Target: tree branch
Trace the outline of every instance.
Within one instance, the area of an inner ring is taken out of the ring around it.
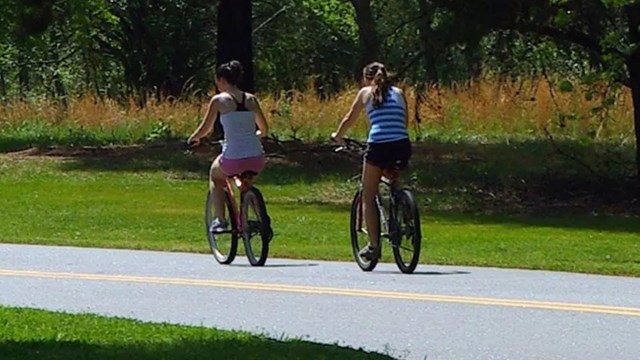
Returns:
[[[417,21],[424,17],[424,16],[425,15],[422,14],[403,22],[400,24],[394,29],[387,34],[382,36],[382,39],[386,39],[395,35],[403,28],[407,25]]]
[[[588,171],[595,177],[599,177],[598,172],[593,169],[593,168],[573,154],[563,151],[555,141],[554,137],[552,135],[549,131],[545,125],[544,130],[550,143],[557,153],[573,161],[584,168]]]
[[[535,33],[543,36],[547,36],[556,39],[562,40],[581,46],[598,57],[598,59],[602,61],[602,55],[609,52],[626,59],[627,55],[618,49],[612,48],[602,48],[598,40],[591,37],[586,34],[580,32],[563,30],[549,26],[526,23],[516,25],[515,29],[518,31],[528,33]]]
[[[289,9],[290,6],[285,5],[271,16],[255,28],[253,31],[254,34],[258,31],[260,30],[269,23],[274,20],[281,14],[285,11]]]
[[[399,71],[398,71],[395,76],[399,78],[403,76],[406,71],[414,65],[421,56],[423,56],[424,52],[423,50],[419,50],[414,56],[408,63],[401,67]]]

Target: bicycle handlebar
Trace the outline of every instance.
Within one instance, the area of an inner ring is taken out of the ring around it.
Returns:
[[[200,142],[198,145],[194,145],[196,144],[192,142],[186,142],[185,145],[187,151],[192,151],[205,144],[213,146],[214,145],[222,145],[223,141],[222,140],[214,141],[207,137],[202,137],[204,138],[200,138]]]
[[[344,143],[345,144],[341,145],[335,149],[335,152],[338,152],[348,150],[365,151],[366,147],[367,147],[366,143],[364,143],[349,137],[344,137],[343,139]],[[332,137],[331,139],[334,143],[336,139]]]

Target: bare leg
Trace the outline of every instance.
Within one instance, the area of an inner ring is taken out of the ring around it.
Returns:
[[[378,248],[379,244],[379,236],[380,232],[378,216],[379,216],[377,207],[375,202],[375,198],[378,192],[378,187],[382,171],[379,167],[364,162],[362,178],[363,190],[363,200],[364,212],[367,228],[369,238],[369,242],[373,248]]]
[[[210,171],[210,176],[209,189],[213,192],[214,200],[214,216],[221,220],[225,220],[224,189],[226,185],[226,176],[220,168],[220,155],[213,162]]]

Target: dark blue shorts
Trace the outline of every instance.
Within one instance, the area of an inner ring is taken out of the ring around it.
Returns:
[[[378,167],[384,170],[404,170],[407,166],[412,153],[411,141],[407,138],[402,140],[380,143],[368,143],[364,158],[367,163]]]

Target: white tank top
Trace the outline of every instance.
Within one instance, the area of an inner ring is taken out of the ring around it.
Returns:
[[[222,150],[222,156],[227,159],[235,159],[248,158],[262,155],[263,151],[262,145],[259,138],[256,134],[256,130],[255,113],[246,109],[244,104],[245,100],[245,94],[244,94],[241,102],[236,102],[237,107],[235,111],[231,111],[220,115],[220,120],[224,130],[225,137]]]

